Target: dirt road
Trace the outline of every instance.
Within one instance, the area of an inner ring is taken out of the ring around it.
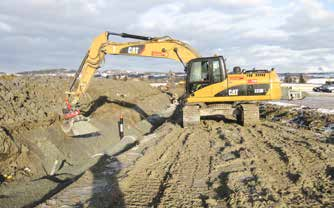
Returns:
[[[294,129],[275,123],[264,121],[258,125],[250,127],[242,127],[236,124],[212,121],[204,121],[199,128],[183,129],[179,126],[171,123],[166,123],[152,134],[145,137],[137,147],[113,159],[105,159],[93,168],[75,185],[53,198],[54,202],[57,206],[65,205],[81,204],[92,207],[184,207],[306,207],[318,206],[329,207],[334,205],[333,183],[334,175],[334,150],[332,144],[326,143],[325,139],[311,131]],[[81,191],[90,189],[92,191]]]

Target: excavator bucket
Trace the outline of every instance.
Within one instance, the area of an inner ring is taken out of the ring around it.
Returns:
[[[96,134],[100,131],[88,121],[90,120],[86,118],[84,119],[79,119],[81,120],[75,119],[75,120],[73,119],[65,120],[62,125],[62,129],[65,134],[69,136],[77,137],[78,136],[87,136],[89,135]]]
[[[94,126],[87,121],[76,121],[78,122],[74,122],[72,129],[73,136],[80,136],[93,134],[98,133],[99,130]]]

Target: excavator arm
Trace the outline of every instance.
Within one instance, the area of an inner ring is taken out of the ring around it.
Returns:
[[[184,65],[191,60],[201,56],[192,47],[185,43],[168,37],[149,37],[133,35],[122,33],[121,34],[108,32],[105,32],[95,38],[82,63],[70,88],[70,91],[66,93],[73,96],[73,98],[70,103],[73,105],[78,103],[79,99],[86,91],[92,78],[104,59],[105,55],[125,55],[130,56],[151,57],[171,59],[179,61]],[[115,42],[109,41],[109,35],[115,35],[127,38],[141,39],[141,41],[131,42]],[[78,87],[73,91],[76,81],[79,81]]]
[[[104,32],[95,38],[76,73],[73,81],[68,92],[67,91],[68,97],[66,100],[66,107],[63,111],[66,125],[63,125],[64,132],[67,133],[71,131],[74,122],[80,122],[87,119],[80,115],[80,110],[78,104],[81,97],[86,92],[92,78],[104,59],[106,55],[125,55],[130,56],[151,57],[171,59],[181,62],[184,66],[191,60],[201,56],[192,47],[185,43],[171,38],[167,36],[163,37],[151,37],[141,36],[123,33]],[[109,40],[110,35],[119,36],[125,38],[130,38],[139,40],[140,41],[128,42],[114,42]],[[80,135],[79,131],[76,135]],[[84,127],[87,131],[87,126]]]

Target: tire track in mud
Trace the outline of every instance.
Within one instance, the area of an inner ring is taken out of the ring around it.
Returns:
[[[326,149],[330,149],[326,145],[319,142],[319,140],[314,133],[305,130],[303,131],[298,130],[291,134],[282,126],[275,124],[268,125],[265,123],[258,129],[262,129],[265,134],[269,134],[273,127],[276,129],[278,134],[274,134],[272,139],[266,142],[280,149],[277,153],[285,155],[286,167],[286,172],[282,173],[282,177],[286,177],[290,180],[285,190],[280,196],[285,201],[292,203],[296,203],[315,206],[319,204],[330,205],[333,201],[333,195],[331,193],[333,186],[328,179],[325,170],[329,163],[331,163],[325,153]]]
[[[237,149],[231,152],[237,152],[239,157],[237,157],[230,162],[228,161],[222,166],[220,168],[223,172],[220,174],[225,174],[225,189],[230,189],[230,194],[224,198],[225,206],[230,207],[251,207],[263,205],[267,207],[275,203],[274,197],[268,190],[268,188],[263,185],[256,174],[257,162],[264,159],[267,151],[265,145],[261,144],[255,144],[256,138],[257,135],[252,134],[248,129],[239,126],[235,124],[231,124],[223,126],[228,129],[224,129],[226,139],[232,141],[231,146],[225,149],[225,151]],[[257,151],[258,148],[262,151]],[[224,203],[221,200],[220,203]]]
[[[177,138],[180,138],[182,133],[173,129],[168,135],[162,135],[160,136],[169,138],[158,143],[156,147],[160,147],[158,152],[155,147],[147,150],[146,149],[145,157],[141,159],[136,163],[136,167],[132,170],[127,173],[130,177],[125,178],[120,185],[124,187],[124,192],[127,193],[124,197],[124,201],[129,207],[134,206],[143,206],[158,202],[163,194],[164,190],[165,183],[168,179],[170,170],[174,162],[177,158],[179,153],[182,146],[182,142],[185,142],[185,139],[181,140],[177,141]],[[182,136],[185,138],[185,135]]]
[[[173,167],[171,180],[168,181],[168,187],[165,191],[165,194],[160,204],[158,204],[158,207],[170,207],[174,206],[187,207],[199,207],[203,205],[206,192],[208,191],[208,187],[207,182],[210,169],[210,135],[208,131],[201,131],[197,132],[196,130],[189,134],[189,140],[186,145],[183,152],[180,154],[178,159]],[[175,203],[176,200],[179,203]]]
[[[249,142],[247,146],[251,147],[256,157],[260,157],[256,160],[256,166],[255,173],[258,179],[270,194],[273,201],[274,205],[294,205],[299,204],[301,207],[306,206],[322,204],[328,206],[333,203],[332,198],[333,196],[331,192],[332,185],[327,179],[324,171],[326,167],[325,156],[316,149],[324,149],[319,142],[315,142],[314,133],[304,130],[301,134],[301,131],[297,130],[293,133],[286,131],[285,127],[275,124],[263,123],[255,127],[244,130],[241,132],[250,134],[254,142]],[[304,140],[310,140],[309,144]],[[311,138],[313,142],[311,144]]]
[[[294,129],[270,122],[265,122],[249,127],[242,127],[236,124],[211,121],[203,121],[199,127],[188,129],[183,129],[177,126],[166,125],[157,130],[158,139],[154,146],[147,147],[144,156],[137,161],[135,165],[126,172],[127,176],[120,180],[121,189],[124,196],[124,201],[127,207],[269,207],[297,205],[301,207],[322,205],[329,206],[333,204],[333,185],[332,174],[333,160],[328,156],[334,153],[325,144],[318,141],[315,134],[309,131]]]
[[[139,207],[143,206],[156,207],[168,207],[173,206],[200,207],[203,203],[202,195],[209,189],[207,183],[209,174],[210,164],[210,155],[203,152],[208,153],[210,148],[209,135],[209,131],[193,131],[189,129],[184,131],[179,127],[167,135],[162,142],[158,144],[147,153],[143,159],[139,160],[134,169],[128,172],[128,175],[135,175],[135,177],[128,177],[121,182],[122,190],[126,193],[124,198],[125,204],[129,207]]]
[[[184,129],[171,123],[166,123],[159,127],[147,141],[143,141],[141,147],[135,151],[143,156],[137,158],[132,165],[126,167],[118,176],[120,191],[120,198],[126,207],[283,207],[303,207],[316,206],[331,207],[334,201],[333,196],[333,180],[334,176],[333,159],[334,151],[331,145],[319,142],[316,134],[310,131],[294,129],[278,124],[265,121],[260,124],[248,127],[243,127],[236,124],[212,121],[203,121],[199,127]],[[116,203],[119,199],[114,199],[112,203]],[[110,206],[117,207],[117,203]]]

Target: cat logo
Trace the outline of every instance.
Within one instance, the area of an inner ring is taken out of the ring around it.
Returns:
[[[145,47],[144,45],[133,45],[135,46],[131,46],[123,48],[120,51],[120,53],[127,54],[131,54],[135,55],[140,54],[142,53]]]
[[[139,52],[139,47],[128,47],[128,53],[131,54],[138,54]]]
[[[229,96],[237,96],[238,94],[239,89],[229,89],[228,92]]]

